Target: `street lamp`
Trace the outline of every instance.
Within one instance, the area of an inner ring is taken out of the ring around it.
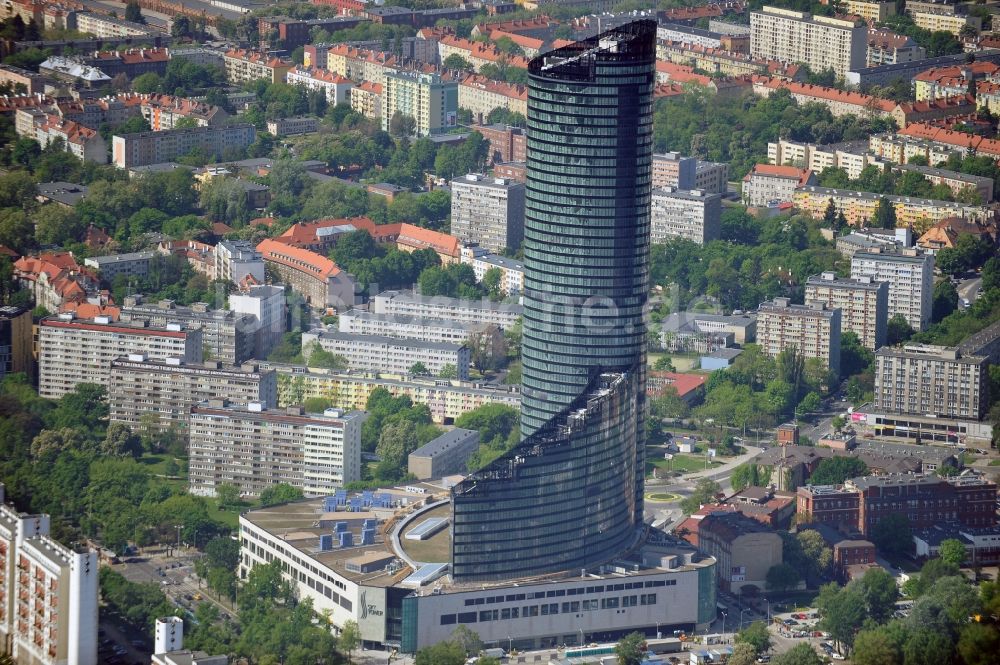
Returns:
[[[726,612],[721,612],[723,618],[722,629],[722,633],[724,636],[726,632],[725,627],[726,622],[727,614]]]
[[[656,623],[656,639],[661,639],[660,624],[658,620]]]
[[[183,527],[183,525],[175,525],[174,527],[177,531],[177,551],[179,551],[181,544],[181,530]],[[177,556],[176,552],[174,556]]]
[[[584,644],[584,634],[583,629],[578,629],[578,631],[580,635],[580,646],[582,647]]]
[[[509,634],[507,637],[508,641],[508,656],[512,651],[512,638]]]
[[[740,610],[740,616],[739,629],[742,630],[743,628],[743,616],[745,612],[749,611],[749,610],[745,608]]]
[[[771,619],[769,604],[769,600],[766,597],[764,598],[766,605],[766,613],[767,623],[769,626]]]

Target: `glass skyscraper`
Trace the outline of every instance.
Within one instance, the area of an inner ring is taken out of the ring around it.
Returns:
[[[525,268],[521,444],[453,489],[452,574],[456,580],[500,579],[587,567],[613,559],[632,544],[642,525],[645,348],[644,308],[648,291],[649,222],[656,22],[640,20],[540,56],[529,64],[527,179],[524,246]]]

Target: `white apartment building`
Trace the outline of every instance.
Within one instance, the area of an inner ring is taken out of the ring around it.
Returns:
[[[819,145],[783,140],[768,143],[768,160],[775,165],[793,166],[807,169],[815,173],[820,173],[827,168],[843,168],[850,178],[855,179],[859,177],[862,170],[869,165],[874,165],[884,169],[887,163],[868,150],[867,146],[847,144]]]
[[[847,0],[846,4],[846,13],[852,15],[860,16],[867,21],[878,23],[884,22],[887,18],[896,14],[896,6],[894,2],[887,2],[864,0]]]
[[[256,130],[252,124],[233,124],[235,125],[199,127],[169,130],[157,132],[145,132],[112,136],[112,155],[114,164],[119,168],[129,168],[172,161],[197,149],[208,155],[222,158],[228,152],[242,151],[253,143],[256,137]]]
[[[151,359],[181,358],[185,362],[197,363],[202,361],[203,354],[202,333],[200,329],[184,329],[180,324],[168,324],[162,328],[150,326],[145,320],[139,320],[126,324],[113,323],[108,317],[96,317],[92,319],[75,319],[71,312],[44,319],[39,323],[39,396],[54,399],[73,391],[79,383],[94,383],[107,386],[111,361],[132,354],[142,354]]]
[[[990,363],[988,358],[980,356],[964,356],[957,348],[919,344],[908,344],[902,347],[884,347],[876,353],[874,408],[893,413],[977,420],[984,419],[990,402],[988,370]]]
[[[187,433],[190,410],[193,405],[212,399],[227,399],[237,403],[261,403],[267,408],[275,408],[277,404],[277,386],[276,373],[251,363],[240,366],[226,365],[212,360],[201,363],[186,363],[176,358],[152,361],[139,353],[112,360],[107,390],[111,422],[123,422],[136,431],[147,428],[160,432],[173,428],[183,435]]]
[[[940,31],[948,32],[957,36],[967,26],[973,28],[977,33],[982,30],[982,17],[965,14],[953,14],[919,11],[908,11],[916,26],[933,32]]]
[[[815,181],[811,170],[790,166],[763,164],[756,164],[743,180],[742,196],[744,204],[748,206],[765,206],[775,203],[792,201],[796,190]]]
[[[438,375],[448,365],[455,367],[458,380],[469,380],[470,349],[466,346],[452,343],[430,342],[371,335],[361,335],[316,329],[302,334],[302,353],[308,356],[314,343],[318,343],[322,349],[345,359],[350,370],[376,370],[398,374],[409,374],[412,367],[417,363],[421,363],[431,375]]]
[[[21,513],[4,502],[4,487],[0,483],[0,636],[5,650],[21,665],[98,665],[98,563],[96,551],[74,551],[49,537],[50,517],[44,514],[30,515]]]
[[[251,315],[256,319],[256,329],[254,333],[254,357],[262,359],[267,357],[270,353],[281,341],[286,329],[286,321],[285,292],[284,287],[260,284],[251,286],[243,291],[229,295],[229,309],[237,313]]]
[[[525,184],[501,178],[488,178],[480,174],[469,174],[451,181],[451,234],[466,244],[475,244],[497,254],[507,249],[514,250],[520,246],[524,232]]]
[[[443,80],[438,74],[427,74],[415,72],[395,71],[387,73],[383,84],[381,120],[383,130],[388,131],[393,116],[396,112],[414,119],[416,136],[422,137],[445,132],[457,125],[458,103],[458,82]]]
[[[669,238],[678,237],[703,245],[719,238],[721,233],[721,195],[708,193],[700,190],[683,190],[671,188],[653,189],[651,196],[651,211],[650,222],[652,243],[665,243]]]
[[[808,13],[773,7],[764,6],[761,11],[750,12],[751,34],[750,56],[757,59],[806,64],[815,72],[832,69],[838,78],[844,79],[850,71],[863,68],[867,65],[868,30],[866,23],[830,17],[814,16]]]
[[[485,324],[466,323],[421,317],[410,317],[399,315],[378,314],[357,310],[350,310],[338,315],[338,326],[341,333],[384,336],[446,343],[463,344],[469,341],[472,336],[487,330],[489,326]]]
[[[805,305],[791,304],[788,298],[777,298],[772,301],[762,303],[758,310],[756,338],[764,353],[774,358],[787,348],[796,348],[804,358],[819,358],[833,371],[839,373],[841,337],[841,310],[828,308],[822,303],[813,303]]]
[[[287,72],[286,79],[290,85],[302,86],[309,90],[320,90],[324,92],[327,100],[331,105],[348,104],[351,90],[355,85],[353,81],[337,73],[323,69],[313,68],[295,67]]]
[[[819,275],[809,277],[806,282],[805,303],[819,302],[825,304],[829,309],[841,309],[842,332],[853,331],[865,347],[875,351],[886,342],[888,315],[888,282],[874,282],[869,276],[858,279],[838,279],[833,272],[825,272]]]
[[[151,37],[152,31],[146,26],[106,15],[87,12],[75,12],[76,31],[89,34],[101,39],[117,39],[127,37]]]
[[[684,157],[674,151],[670,153],[656,154],[652,155],[652,185],[653,189],[671,187],[684,190],[691,189],[712,193],[725,194],[728,188],[729,164],[697,160],[693,157]]]
[[[466,300],[441,296],[424,296],[408,291],[385,291],[371,298],[369,308],[370,313],[411,317],[424,317],[466,323],[495,325],[505,329],[512,327],[523,314],[523,306],[514,304],[497,303],[484,298],[480,300]]]
[[[489,253],[486,249],[475,246],[463,246],[461,250],[461,263],[470,265],[473,269],[477,282],[481,282],[488,270],[495,268],[501,271],[500,290],[507,295],[521,294],[524,288],[524,268],[523,264],[513,259],[499,255]]]
[[[288,407],[282,410],[266,409],[259,403],[235,405],[222,400],[210,400],[193,407],[190,415],[189,462],[190,492],[197,495],[215,496],[218,485],[228,483],[238,485],[242,495],[255,496],[268,487],[282,482],[301,488],[307,495],[326,495],[346,484],[360,479],[360,432],[364,414],[359,412],[345,413],[329,408],[322,414],[308,414],[300,407]]]
[[[265,271],[263,258],[250,241],[240,240],[221,240],[215,247],[215,267],[214,280],[227,281],[237,285],[244,285],[249,275],[255,284],[265,284]]]
[[[930,254],[921,254],[914,250],[905,250],[898,252],[883,251],[877,248],[867,251],[856,251],[851,258],[851,279],[869,278],[876,282],[889,282],[888,301],[888,319],[898,314],[902,315],[914,330],[923,330],[929,325],[931,316],[935,258]]]

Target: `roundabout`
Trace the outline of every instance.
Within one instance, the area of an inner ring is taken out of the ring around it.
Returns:
[[[644,495],[645,499],[650,502],[669,503],[680,501],[684,498],[678,494],[670,493],[649,492]]]

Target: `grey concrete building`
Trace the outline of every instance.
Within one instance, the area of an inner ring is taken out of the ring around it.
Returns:
[[[721,230],[721,195],[700,190],[685,190],[668,187],[653,190],[651,196],[651,243],[663,243],[674,237],[683,238],[702,245],[719,238]]]
[[[902,315],[914,330],[922,330],[930,324],[932,305],[934,270],[935,257],[930,254],[921,254],[915,250],[903,250],[896,252],[875,249],[867,251],[856,251],[851,258],[851,279],[859,279],[867,277],[877,282],[885,281],[889,283],[888,298],[888,319],[898,314]]]
[[[199,327],[203,330],[204,356],[232,364],[238,364],[253,357],[257,322],[254,316],[222,309],[212,311],[206,303],[195,303],[190,306],[179,306],[170,300],[162,300],[155,303],[145,303],[141,295],[126,296],[120,315],[122,321],[126,322],[136,319],[147,319],[154,325],[165,325],[169,323],[179,323],[190,328]]]
[[[805,299],[806,303],[819,302],[826,304],[830,309],[840,308],[841,312],[842,333],[848,331],[854,332],[864,346],[874,351],[885,344],[887,332],[888,312],[888,282],[875,282],[868,276],[857,279],[838,279],[833,272],[825,272],[819,275],[809,277],[806,282]]]
[[[419,363],[432,375],[438,375],[449,365],[455,367],[457,380],[469,380],[470,350],[467,345],[445,342],[435,342],[374,335],[363,335],[315,329],[302,334],[301,342],[303,354],[308,357],[317,343],[322,349],[345,359],[349,370],[375,370],[398,374],[410,374],[413,366]]]
[[[93,383],[107,385],[111,363],[114,359],[131,354],[141,354],[154,359],[179,358],[186,362],[201,362],[203,357],[202,329],[188,329],[177,323],[169,323],[159,328],[143,318],[126,323],[113,323],[109,317],[97,317],[93,319],[75,319],[71,313],[43,319],[39,326],[39,393],[41,397],[56,398],[74,390],[79,383]]]
[[[478,300],[469,300],[439,296],[424,296],[408,291],[385,291],[371,298],[369,305],[369,311],[374,314],[396,315],[411,317],[424,317],[464,323],[491,324],[506,329],[514,325],[523,312],[523,305],[493,302],[485,298]]]
[[[467,244],[476,244],[492,252],[501,253],[506,249],[515,250],[520,246],[524,232],[525,184],[500,178],[491,178],[478,174],[470,174],[451,181],[451,234]]]
[[[876,354],[876,364],[874,405],[878,409],[896,413],[979,420],[985,417],[990,402],[988,373],[989,359],[983,356],[965,356],[957,348],[922,344],[909,344],[902,347],[882,347]]]
[[[759,308],[757,322],[757,340],[765,354],[776,358],[785,348],[796,348],[804,358],[819,358],[832,370],[839,373],[840,367],[841,325],[841,310],[830,309],[820,302],[807,305],[792,304],[788,298],[777,298],[772,301],[762,303]]]
[[[276,372],[251,363],[235,366],[212,360],[196,363],[185,362],[177,358],[151,359],[143,354],[132,354],[111,361],[108,385],[108,398],[111,422],[124,422],[136,431],[148,427],[158,431],[174,428],[186,435],[191,407],[200,402],[212,399],[226,399],[241,403],[256,402],[270,408],[277,407],[277,385]]]
[[[421,480],[437,478],[453,474],[464,474],[468,471],[467,464],[470,457],[479,447],[480,434],[476,431],[460,428],[454,428],[417,449],[408,456],[408,471]]]

